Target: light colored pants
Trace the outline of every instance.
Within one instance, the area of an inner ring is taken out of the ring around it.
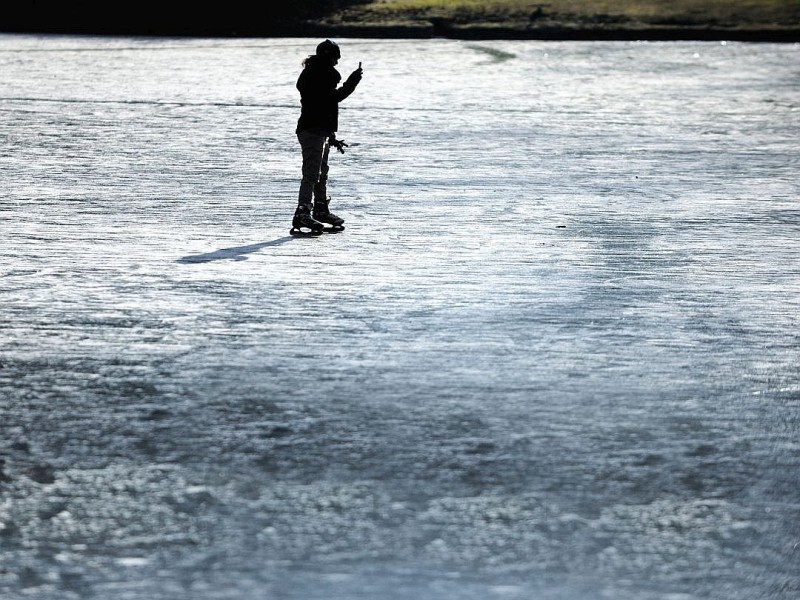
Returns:
[[[298,132],[297,136],[301,146],[303,162],[302,169],[302,178],[300,186],[298,205],[312,205],[312,199],[327,200],[327,181],[329,169],[328,162],[330,145],[328,133],[320,130],[307,130]]]

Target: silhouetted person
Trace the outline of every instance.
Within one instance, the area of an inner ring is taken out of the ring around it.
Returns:
[[[337,87],[342,78],[335,67],[341,56],[339,46],[330,40],[325,40],[316,47],[316,53],[306,58],[303,63],[304,68],[299,77],[296,86],[301,96],[301,112],[296,131],[302,150],[303,164],[298,204],[292,223],[292,233],[300,232],[300,228],[310,229],[312,233],[320,233],[326,223],[338,229],[343,228],[344,220],[329,211],[329,199],[327,195],[328,159],[331,144],[341,152],[346,145],[335,137],[338,126],[338,104],[352,93],[362,78],[362,66],[352,72],[341,87]]]

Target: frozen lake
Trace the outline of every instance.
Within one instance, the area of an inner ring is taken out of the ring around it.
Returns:
[[[363,61],[364,81],[342,107],[340,135],[352,148],[331,158],[332,210],[347,219],[347,231],[310,240],[287,236],[299,184],[300,156],[294,132],[299,102],[294,86],[302,60],[320,40],[109,39],[2,35],[0,53],[0,593],[4,600],[754,600],[796,600],[800,591],[800,45],[727,43],[581,43],[340,40],[344,76]]]

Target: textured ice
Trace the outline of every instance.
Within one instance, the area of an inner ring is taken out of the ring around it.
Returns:
[[[577,43],[342,40],[344,74],[363,61],[365,80],[343,106],[340,135],[352,148],[332,159],[331,195],[348,228],[340,235],[298,240],[287,235],[299,182],[295,78],[316,40],[149,39],[0,35],[0,240],[0,597],[11,600],[491,599],[530,600],[794,600],[800,593],[799,415],[800,213],[800,82],[798,45],[719,43]]]

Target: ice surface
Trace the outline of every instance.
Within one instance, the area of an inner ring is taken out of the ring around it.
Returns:
[[[332,210],[348,219],[345,233],[298,240],[287,235],[300,177],[295,78],[316,39],[228,40],[10,36],[0,36],[0,240],[0,594],[5,600],[406,599],[790,600],[800,595],[799,399],[800,229],[800,78],[799,45],[691,43],[582,43],[341,40],[343,75],[363,61],[364,81],[343,106],[340,135],[352,148],[331,160]]]

